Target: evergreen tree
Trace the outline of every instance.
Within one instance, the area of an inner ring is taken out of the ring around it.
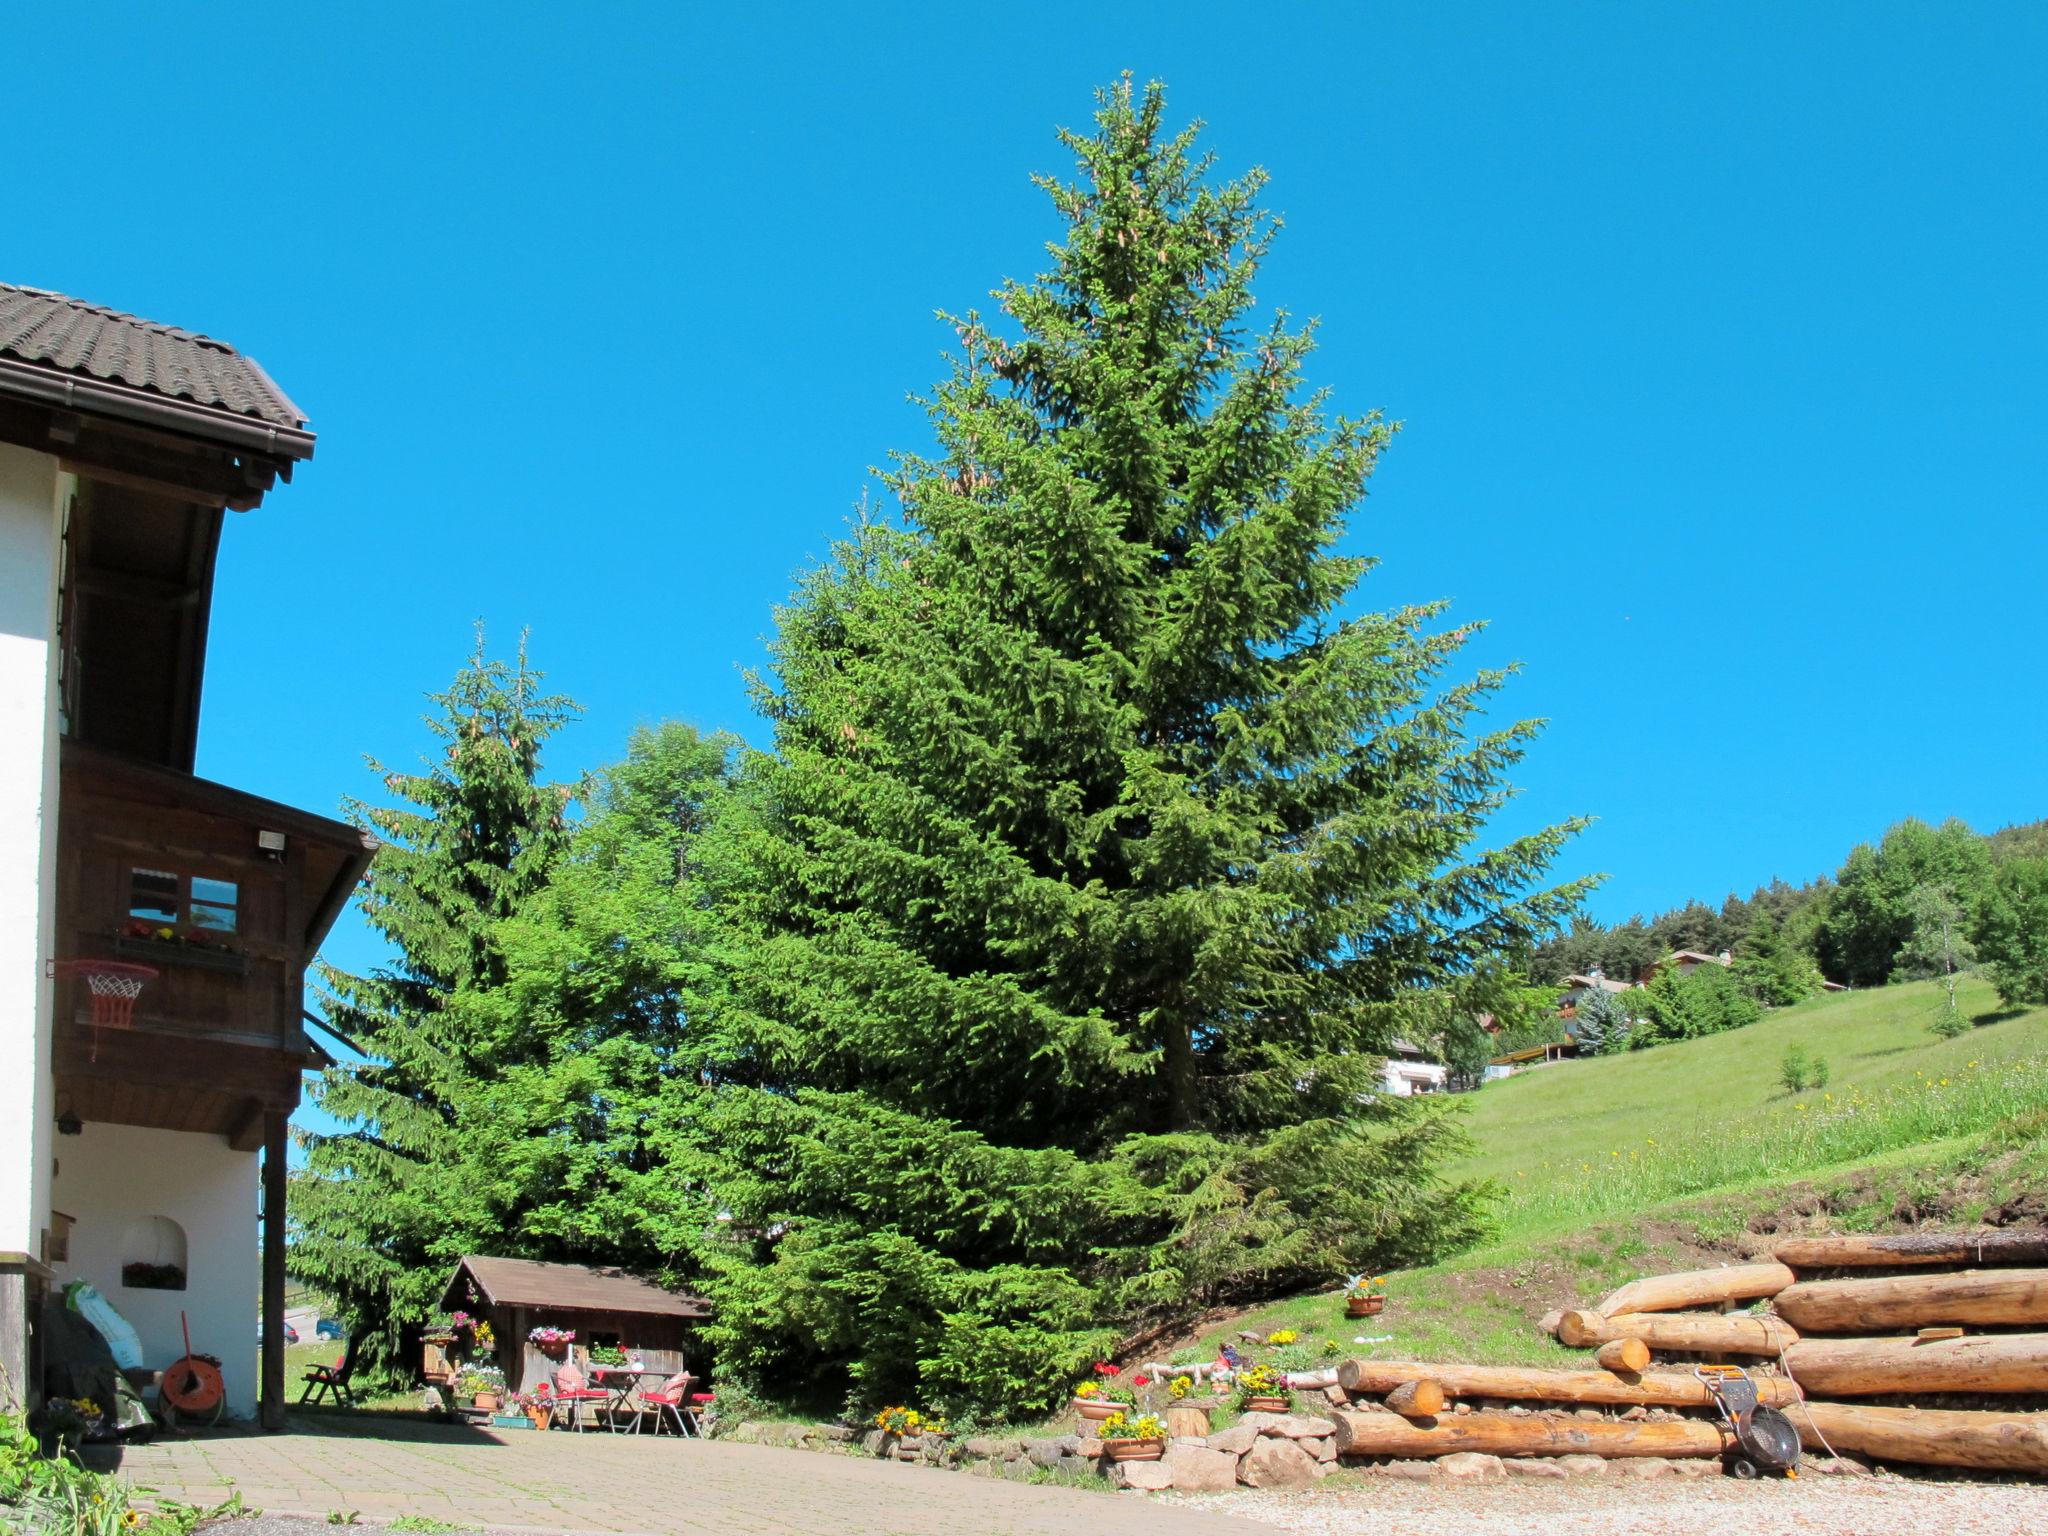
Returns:
[[[1820,978],[1812,957],[1786,938],[1770,908],[1760,908],[1752,915],[1747,933],[1737,944],[1734,956],[1734,972],[1754,998],[1768,1007],[1786,1006],[1802,1000],[1819,990]]]
[[[1586,991],[1577,1005],[1572,1023],[1572,1034],[1585,1054],[1609,1054],[1625,1049],[1632,1021],[1632,1011],[1628,1000],[1631,994],[1617,993],[1596,987]]]
[[[1351,614],[1345,606],[1371,562],[1335,549],[1390,431],[1377,417],[1337,418],[1300,381],[1311,338],[1279,316],[1254,330],[1251,286],[1273,228],[1256,206],[1259,176],[1218,184],[1188,133],[1164,135],[1159,90],[1107,92],[1092,135],[1063,135],[1081,165],[1078,182],[1042,181],[1066,227],[1046,276],[999,289],[1003,325],[960,317],[957,365],[929,403],[940,453],[897,461],[904,527],[866,522],[781,615],[774,685],[762,688],[777,750],[719,832],[709,894],[730,926],[711,1099],[695,1123],[700,1154],[730,1218],[708,1244],[724,1363],[774,1377],[1016,1412],[1048,1406],[1115,1325],[1440,1250],[1474,1232],[1474,1193],[1437,1175],[1452,1136],[1443,1106],[1379,1095],[1377,1064],[1394,1037],[1490,1004],[1511,981],[1493,959],[1550,933],[1581,895],[1540,885],[1570,826],[1474,848],[1536,726],[1471,733],[1502,673],[1439,685],[1472,629],[1435,630],[1440,605]]]
[[[497,1042],[482,1036],[455,1001],[460,994],[502,986],[507,973],[498,928],[543,883],[567,841],[571,789],[541,782],[540,753],[547,738],[576,711],[570,701],[543,693],[522,649],[514,662],[487,659],[479,631],[477,652],[445,692],[432,696],[439,713],[426,721],[442,749],[416,773],[388,772],[370,762],[398,804],[347,803],[349,818],[384,841],[357,900],[366,919],[392,947],[393,962],[360,976],[320,966],[322,1015],[365,1059],[329,1068],[311,1096],[340,1128],[302,1136],[308,1161],[292,1187],[290,1264],[296,1276],[330,1295],[357,1327],[369,1330],[364,1359],[371,1373],[397,1366],[405,1328],[425,1320],[458,1255],[503,1231],[500,1191],[464,1156],[478,1123],[477,1080],[500,1065]]]

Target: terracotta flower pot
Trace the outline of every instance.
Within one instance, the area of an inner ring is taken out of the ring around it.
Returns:
[[[1157,1460],[1163,1456],[1165,1442],[1161,1439],[1114,1438],[1102,1440],[1103,1454],[1115,1461],[1134,1461]]]
[[[1257,1396],[1246,1399],[1245,1410],[1251,1412],[1284,1413],[1288,1408],[1288,1398],[1281,1396]]]
[[[474,1396],[474,1406],[480,1411],[496,1413],[500,1406],[500,1399],[496,1392],[477,1392]]]
[[[1386,1298],[1382,1293],[1364,1296],[1354,1296],[1347,1298],[1346,1308],[1348,1316],[1356,1318],[1372,1316],[1380,1314],[1384,1306]]]
[[[1093,1397],[1077,1397],[1074,1401],[1074,1408],[1079,1418],[1084,1421],[1101,1421],[1126,1406],[1108,1399]]]

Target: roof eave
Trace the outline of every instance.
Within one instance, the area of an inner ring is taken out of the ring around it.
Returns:
[[[0,394],[139,423],[286,460],[303,461],[312,458],[316,439],[312,432],[126,385],[0,356]]]

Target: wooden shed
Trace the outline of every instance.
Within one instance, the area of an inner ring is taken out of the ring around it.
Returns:
[[[530,1390],[566,1359],[586,1368],[594,1344],[614,1345],[652,1371],[679,1372],[691,1366],[697,1349],[694,1326],[711,1315],[707,1301],[663,1289],[649,1281],[616,1268],[481,1256],[464,1256],[444,1292],[443,1306],[488,1320],[495,1335],[493,1354],[513,1392]],[[574,1343],[551,1352],[528,1341],[529,1332],[541,1326],[574,1331]],[[700,1376],[705,1362],[699,1357],[693,1361]]]

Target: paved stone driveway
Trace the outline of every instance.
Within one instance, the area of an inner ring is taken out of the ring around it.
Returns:
[[[238,1490],[248,1504],[275,1513],[357,1512],[366,1523],[415,1514],[470,1526],[549,1532],[627,1532],[682,1536],[899,1536],[1067,1536],[1108,1529],[1140,1536],[1248,1536],[1262,1527],[1223,1514],[1155,1504],[1144,1496],[1027,1485],[898,1463],[761,1446],[593,1433],[482,1432],[380,1419],[300,1419],[287,1435],[240,1433],[164,1441],[123,1451],[119,1473],[165,1497],[211,1506]]]

